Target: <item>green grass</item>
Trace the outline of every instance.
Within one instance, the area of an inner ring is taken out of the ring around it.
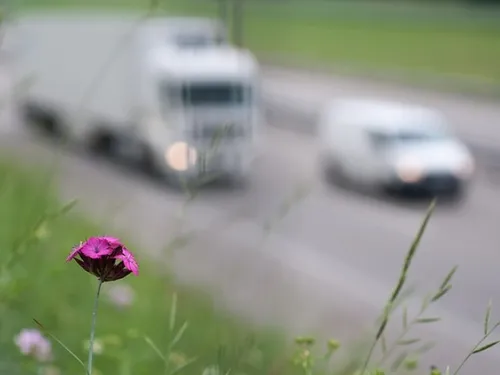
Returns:
[[[20,168],[7,160],[0,160],[0,250],[2,259],[0,273],[0,373],[31,374],[18,367],[26,364],[13,342],[13,338],[23,327],[36,328],[32,317],[41,322],[85,361],[84,341],[88,339],[92,306],[97,280],[79,268],[75,262],[66,263],[65,258],[73,246],[90,235],[100,235],[103,231],[88,221],[71,212],[54,220],[45,220],[42,226],[36,223],[48,212],[55,212],[59,206],[50,185],[50,178]],[[177,330],[187,320],[190,326],[175,351],[186,356],[200,358],[184,373],[200,375],[205,366],[218,363],[219,347],[226,347],[227,351],[220,361],[222,365],[246,374],[262,374],[283,351],[284,338],[270,330],[266,333],[242,322],[215,312],[210,299],[200,293],[176,287],[148,258],[145,249],[140,250],[128,243],[138,258],[141,275],[104,285],[97,326],[97,338],[115,335],[121,340],[121,347],[105,346],[104,354],[96,357],[95,364],[102,374],[126,374],[119,366],[127,359],[131,361],[130,374],[163,374],[162,362],[140,335],[148,335],[160,348],[165,349],[172,338],[169,328],[169,316],[174,290],[178,293]],[[105,290],[114,284],[127,284],[135,290],[136,301],[129,308],[119,309],[106,298]],[[82,367],[63,349],[53,342],[56,355],[56,365],[67,374],[83,374]],[[6,267],[7,261],[14,250],[17,255],[13,263]],[[15,245],[18,238],[26,240],[19,246]],[[253,356],[253,362],[244,357]],[[133,331],[140,336],[134,338]]]
[[[335,1],[329,2],[315,0],[311,1],[289,1],[277,2],[247,1],[245,27],[247,45],[263,56],[275,55],[295,58],[302,62],[322,63],[333,66],[352,66],[358,69],[390,70],[394,69],[433,74],[459,76],[477,83],[500,84],[500,25],[498,18],[500,11],[470,10],[451,5],[425,6],[386,4],[365,4]],[[26,8],[55,7],[145,8],[146,2],[139,0],[26,0]],[[167,0],[162,2],[168,11],[178,14],[188,14],[217,15],[217,7],[214,1]]]

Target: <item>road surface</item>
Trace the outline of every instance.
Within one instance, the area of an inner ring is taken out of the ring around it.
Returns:
[[[424,214],[425,207],[401,204],[338,190],[325,184],[316,169],[315,146],[312,139],[304,135],[278,129],[286,124],[276,124],[265,131],[263,154],[257,164],[251,184],[247,189],[231,192],[220,190],[203,192],[187,209],[185,229],[197,231],[192,242],[174,255],[173,266],[180,281],[210,288],[220,306],[245,315],[259,322],[283,325],[295,333],[315,333],[347,340],[363,334],[377,316],[397,277],[402,260]],[[444,321],[435,326],[418,328],[421,334],[440,339],[440,346],[427,357],[427,363],[456,364],[481,335],[484,309],[489,298],[499,299],[500,274],[497,270],[500,263],[498,220],[500,213],[500,190],[480,173],[468,201],[458,208],[439,208],[432,220],[415,261],[408,283],[418,285],[418,292],[422,294],[437,287],[448,270],[456,263],[459,267],[453,290],[430,315],[440,314]],[[59,155],[60,171],[58,182],[62,198],[80,198],[79,209],[102,221],[106,227],[132,236],[137,244],[157,255],[178,230],[174,216],[183,201],[180,195],[130,172],[68,152]],[[51,145],[33,138],[14,126],[3,128],[0,147],[3,153],[15,156],[27,163],[51,163],[55,150]],[[270,236],[263,240],[263,223],[279,209],[281,202],[305,184],[309,189],[308,194],[273,229]],[[500,364],[500,357],[494,352],[486,353],[464,370],[463,374],[495,374]]]

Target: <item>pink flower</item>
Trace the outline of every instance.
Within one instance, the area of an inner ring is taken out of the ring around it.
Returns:
[[[38,330],[34,329],[24,329],[15,337],[14,341],[23,355],[32,356],[36,359],[41,362],[46,362],[52,360],[52,351],[51,342],[46,339]]]
[[[117,238],[106,236],[100,237],[92,237],[75,247],[65,261],[70,261],[74,259],[84,270],[94,275],[102,281],[106,282],[118,280],[127,276],[131,273],[138,276],[139,267],[132,254]]]

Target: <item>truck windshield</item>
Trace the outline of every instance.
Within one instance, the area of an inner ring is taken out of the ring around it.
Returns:
[[[190,34],[186,33],[184,34],[180,34],[176,36],[175,41],[176,45],[180,48],[194,49],[204,48],[227,44],[225,39],[223,35],[210,35],[195,33]]]
[[[169,102],[177,106],[191,107],[214,106],[236,106],[244,104],[250,99],[251,90],[249,86],[239,83],[209,82],[201,83],[187,83],[180,85],[168,85],[165,89]]]

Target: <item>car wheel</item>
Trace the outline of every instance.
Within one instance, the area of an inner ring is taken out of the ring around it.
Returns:
[[[231,176],[230,179],[230,186],[236,190],[246,190],[248,187],[250,183],[250,179],[248,175],[242,174],[237,174],[239,175]]]
[[[337,161],[332,161],[325,165],[323,170],[327,181],[333,184],[338,187],[343,188],[347,188],[350,184],[341,164]]]
[[[466,199],[466,194],[467,196],[465,189],[462,187],[458,187],[460,188],[454,189],[447,194],[441,197],[436,197],[444,203],[455,206],[460,206],[465,203]]]

